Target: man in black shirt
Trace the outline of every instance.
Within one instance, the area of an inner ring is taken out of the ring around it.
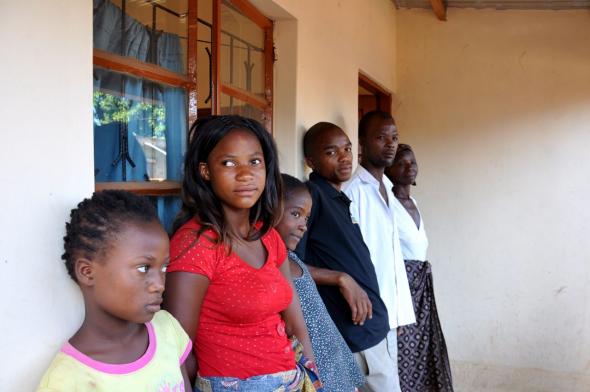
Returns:
[[[395,362],[388,355],[386,337],[389,331],[387,309],[380,297],[378,283],[369,251],[363,240],[359,227],[352,220],[349,209],[350,201],[340,189],[341,185],[352,176],[352,150],[350,141],[345,133],[334,124],[322,122],[315,125],[308,130],[304,138],[304,152],[307,164],[314,170],[308,182],[313,202],[307,233],[295,251],[309,266],[319,292],[334,322],[355,356],[359,365],[367,377],[367,383],[360,391],[398,391]]]

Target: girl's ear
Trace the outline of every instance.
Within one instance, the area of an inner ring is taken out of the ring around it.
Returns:
[[[84,258],[80,258],[75,261],[75,273],[77,280],[81,285],[88,286],[93,286],[95,281],[94,280],[94,266],[93,262],[89,260]]]
[[[202,162],[200,163],[199,164],[199,171],[200,175],[204,180],[209,181],[210,179],[210,172],[207,163]]]

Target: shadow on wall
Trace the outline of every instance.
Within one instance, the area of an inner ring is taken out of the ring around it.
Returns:
[[[590,165],[587,150],[590,143],[590,30],[587,12],[513,12],[452,10],[447,23],[437,22],[427,11],[401,10],[398,15],[398,55],[399,85],[395,112],[402,140],[413,144],[420,167],[416,197],[424,214],[430,241],[437,300],[459,391],[559,391],[578,392],[590,390],[590,371],[586,362],[590,355],[590,299],[589,224]]]

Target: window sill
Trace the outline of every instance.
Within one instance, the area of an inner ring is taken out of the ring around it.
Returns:
[[[172,181],[166,180],[164,181],[126,182],[99,182],[95,183],[95,191],[110,190],[114,189],[119,190],[125,190],[136,194],[148,196],[180,195],[181,185],[180,181]]]

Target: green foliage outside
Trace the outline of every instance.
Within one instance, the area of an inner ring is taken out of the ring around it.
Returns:
[[[130,129],[130,131],[143,136],[151,136],[160,139],[165,139],[166,124],[165,126],[166,112],[165,106],[161,104],[134,101],[124,97],[117,96],[100,91],[93,91],[93,100],[95,121],[102,125],[107,125],[114,122],[119,123],[129,123],[132,119],[139,129]]]

